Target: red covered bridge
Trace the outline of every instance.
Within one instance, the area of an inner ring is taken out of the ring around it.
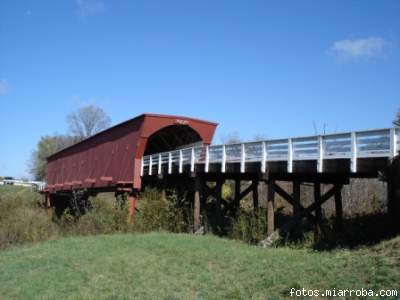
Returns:
[[[129,192],[130,200],[133,201],[137,191],[141,189],[141,159],[145,155],[203,144],[207,145],[211,143],[217,124],[210,122],[186,117],[155,114],[143,114],[112,127],[61,151],[47,158],[47,187],[45,191],[53,205],[57,205],[57,194],[65,195],[74,190],[85,189],[94,194],[101,192]]]
[[[207,194],[217,199],[215,213],[220,214],[223,210],[238,213],[240,209],[240,200],[248,194],[252,192],[254,209],[258,209],[258,185],[265,182],[268,186],[268,234],[274,231],[274,195],[278,194],[293,206],[294,220],[290,223],[292,227],[304,217],[308,218],[315,224],[319,224],[321,217],[321,205],[330,198],[334,198],[338,222],[343,216],[341,194],[343,185],[348,184],[350,178],[375,178],[384,173],[388,182],[390,205],[397,207],[396,211],[400,211],[400,196],[398,171],[391,168],[400,148],[400,128],[390,128],[261,141],[224,145],[210,145],[217,125],[216,123],[186,117],[152,114],[144,114],[119,124],[55,154],[48,158],[47,185],[45,192],[49,206],[62,207],[79,191],[81,200],[101,192],[112,192],[127,195],[130,203],[130,211],[132,218],[135,211],[136,196],[143,186],[142,181],[165,188],[177,182],[187,182],[193,196],[194,222],[195,230],[201,225],[201,208],[206,202]],[[300,192],[302,182],[314,185],[314,203],[304,208],[301,203]],[[229,203],[222,198],[221,191],[224,180],[235,180],[234,200]],[[287,193],[276,181],[292,181],[293,189]],[[331,184],[332,188],[325,193],[321,193],[321,184]],[[245,189],[241,191],[241,181],[252,182]],[[213,182],[211,188],[206,182]]]

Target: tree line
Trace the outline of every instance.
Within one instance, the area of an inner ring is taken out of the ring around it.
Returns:
[[[30,174],[37,180],[41,181],[46,180],[46,171],[47,163],[46,158],[51,155],[57,152],[83,140],[109,127],[111,123],[111,119],[110,118],[103,109],[95,105],[86,105],[70,113],[66,117],[66,121],[68,125],[68,132],[65,134],[55,134],[42,136],[38,142],[36,148],[33,152],[28,166]]]

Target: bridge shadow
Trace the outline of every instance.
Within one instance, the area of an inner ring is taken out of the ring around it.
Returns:
[[[346,248],[353,249],[362,246],[368,246],[376,244],[384,240],[392,238],[400,234],[400,231],[388,214],[384,213],[376,213],[374,214],[360,215],[349,218],[343,218],[343,227],[339,229],[335,228],[335,224],[333,219],[325,220],[324,229],[325,227],[324,233],[313,243],[313,248],[317,250],[331,250],[337,248]]]
[[[290,232],[282,233],[283,238],[280,244],[284,245],[303,246],[311,247],[316,250],[325,251],[333,250],[339,248],[353,249],[364,246],[370,246],[394,237],[400,234],[399,228],[387,213],[374,213],[372,214],[358,215],[351,217],[343,218],[341,226],[336,225],[335,218],[323,219],[320,225],[316,226],[307,220],[303,220],[296,228]],[[278,214],[277,218],[278,228],[292,219],[291,215]]]
[[[323,251],[327,251],[341,248],[354,249],[363,246],[369,246],[394,237],[400,234],[400,230],[394,223],[387,213],[376,213],[372,214],[359,215],[351,217],[343,218],[341,226],[338,227],[334,218],[327,219],[323,219],[319,227],[305,219],[293,230],[289,232],[282,233],[282,238],[278,245],[288,245],[296,247],[310,247],[316,250]],[[238,217],[231,211],[226,211],[224,215],[219,218],[216,212],[216,204],[212,202],[207,205],[205,212],[205,222],[209,232],[222,237],[232,237],[233,226]],[[255,230],[253,237],[245,241],[256,244],[260,241],[257,237],[266,237],[265,227],[261,233],[259,227],[250,227],[260,223],[260,221],[249,221],[246,226],[250,226],[249,230]],[[285,214],[282,210],[277,210],[275,217],[276,225],[278,229],[292,220],[292,215]],[[242,211],[241,214],[245,214],[248,218],[263,218],[261,221],[261,227],[265,225],[267,221],[265,217],[266,213],[265,209],[260,208],[258,215],[251,211]]]
[[[343,217],[340,228],[336,225],[335,218],[323,218],[317,231],[315,224],[311,223],[308,219],[303,219],[301,223],[296,226],[294,230],[284,233],[280,244],[285,245],[292,245],[296,247],[310,247],[316,250],[326,251],[338,248],[344,248],[353,249],[362,246],[372,245],[400,234],[400,228],[387,213],[382,213],[375,213]],[[267,216],[266,209],[262,207],[259,208],[257,213],[253,211],[253,207],[241,208],[239,215],[232,196],[225,199],[220,199],[221,203],[219,205],[213,196],[201,197],[201,224],[205,231],[222,237],[236,237],[232,235],[233,228],[235,224],[241,216],[245,219],[244,225],[249,227],[244,229],[248,231],[257,230],[252,237],[244,239],[248,243],[256,244],[267,236],[266,230]],[[191,183],[184,180],[174,181],[174,185],[169,184],[170,190],[175,190],[179,199],[179,205],[187,206],[188,215],[188,219],[192,219],[191,211],[193,211],[192,203],[193,193],[189,188]],[[283,209],[277,208],[275,212],[275,226],[278,230],[294,218]],[[254,221],[252,218],[258,218]]]

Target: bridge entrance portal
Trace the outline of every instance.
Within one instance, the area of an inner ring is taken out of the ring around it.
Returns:
[[[146,149],[144,155],[148,155],[158,153],[170,151],[182,148],[186,148],[202,144],[202,139],[199,133],[187,125],[170,125],[159,130],[153,134],[148,138]]]

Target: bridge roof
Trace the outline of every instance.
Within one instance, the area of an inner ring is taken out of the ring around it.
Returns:
[[[204,120],[190,117],[176,115],[172,115],[151,113],[144,113],[137,116],[117,124],[112,126],[93,135],[85,139],[63,149],[47,157],[48,160],[51,160],[68,151],[68,149],[74,148],[78,145],[88,143],[86,142],[90,140],[94,140],[105,133],[114,131],[119,128],[127,124],[135,122],[141,122],[148,118],[160,118],[174,121],[178,124],[183,122],[179,122],[180,120],[192,122],[200,124],[208,124],[215,129],[218,123]],[[210,143],[213,135],[212,133],[210,140],[204,143]],[[156,126],[159,125],[157,121]],[[180,125],[185,125],[184,123]]]
[[[70,189],[82,187],[93,188],[109,188],[122,183],[132,183],[134,188],[141,188],[140,172],[141,159],[145,153],[153,153],[157,151],[165,151],[196,143],[211,144],[217,123],[181,116],[145,113],[111,127],[54,154],[47,158],[47,181],[51,191]]]

